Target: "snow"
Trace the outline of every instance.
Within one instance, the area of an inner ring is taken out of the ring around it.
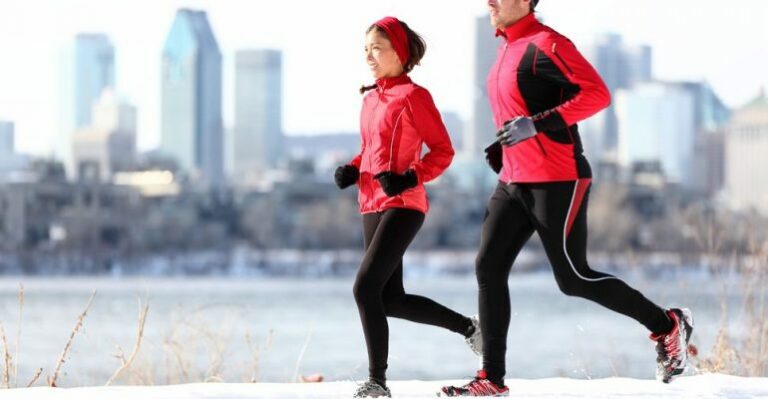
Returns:
[[[505,381],[511,390],[510,397],[523,398],[649,398],[768,398],[768,378],[748,378],[714,374],[708,374],[681,378],[668,385],[652,380],[617,378],[582,380],[560,378],[538,379],[509,379]],[[128,386],[69,388],[51,388],[43,387],[0,391],[0,398],[18,398],[115,399],[141,398],[164,399],[241,399],[264,398],[284,399],[325,398],[351,398],[356,386],[355,381],[308,384],[257,383],[253,384],[205,383],[167,386]],[[395,398],[434,398],[439,387],[448,384],[461,384],[467,381],[393,381],[388,384]]]

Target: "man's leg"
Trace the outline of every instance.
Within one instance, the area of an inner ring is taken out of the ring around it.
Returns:
[[[510,304],[508,278],[510,271],[516,257],[535,229],[516,195],[517,185],[506,185],[501,182],[489,201],[482,229],[480,246],[476,261],[476,272],[479,289],[479,308],[480,322],[483,339],[483,367],[489,380],[498,385],[503,385],[503,378],[506,372],[505,363],[507,336],[510,320]]]
[[[543,244],[561,291],[567,295],[585,298],[636,320],[654,333],[665,333],[672,328],[672,323],[663,309],[653,303],[642,294],[614,276],[592,270],[587,263],[587,203],[590,185],[589,179],[582,179],[577,181],[530,184],[526,186],[523,197],[535,220],[534,224]]]

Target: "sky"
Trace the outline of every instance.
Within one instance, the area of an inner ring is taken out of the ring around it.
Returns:
[[[63,136],[64,58],[78,32],[101,32],[109,35],[116,49],[116,82],[118,94],[138,108],[138,148],[151,149],[160,143],[160,77],[162,48],[177,9],[183,7],[206,10],[224,57],[224,127],[230,127],[233,119],[234,52],[241,48],[276,48],[284,50],[283,126],[287,134],[357,132],[360,104],[359,85],[371,82],[364,58],[364,30],[374,21],[385,15],[397,15],[425,38],[429,47],[425,58],[412,74],[413,80],[430,90],[440,110],[457,112],[465,119],[471,118],[473,29],[475,17],[486,14],[486,0],[301,0],[285,1],[245,0],[0,0],[0,120],[15,121],[17,151],[39,155],[57,154]],[[653,47],[654,76],[664,80],[707,80],[728,106],[738,107],[756,96],[768,83],[768,0],[746,0],[735,3],[701,0],[541,0],[538,11],[545,23],[573,40],[577,46],[586,46],[596,34],[611,32],[620,33],[628,44],[647,44]]]

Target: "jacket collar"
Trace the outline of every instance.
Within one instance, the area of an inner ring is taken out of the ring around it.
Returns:
[[[529,30],[539,22],[536,18],[535,14],[532,12],[527,15],[513,24],[508,26],[503,29],[496,29],[496,36],[502,36],[508,41],[512,41],[522,36]]]
[[[411,78],[406,74],[404,73],[396,77],[392,77],[382,78],[376,80],[376,84],[380,90],[384,90],[394,86],[402,84],[411,83]]]

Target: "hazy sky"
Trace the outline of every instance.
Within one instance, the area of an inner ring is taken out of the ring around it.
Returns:
[[[51,154],[61,137],[62,56],[78,32],[103,32],[110,36],[116,49],[116,76],[118,93],[139,107],[139,146],[144,150],[160,144],[160,65],[162,48],[177,7],[205,8],[224,56],[224,119],[227,127],[233,119],[233,53],[240,48],[280,48],[284,50],[284,128],[288,134],[320,132],[357,131],[360,102],[357,87],[370,81],[364,59],[363,46],[364,30],[370,23],[384,15],[396,15],[424,36],[428,44],[427,57],[412,75],[416,81],[430,90],[441,110],[459,112],[463,118],[471,117],[473,29],[474,18],[485,13],[484,0],[239,0],[0,0],[0,119],[16,121],[17,150],[37,154]],[[542,0],[538,9],[547,24],[574,40],[577,45],[587,45],[594,33],[619,32],[629,44],[645,43],[653,46],[655,77],[662,79],[707,80],[728,106],[738,106],[753,98],[768,81],[768,0],[746,0],[733,3],[703,0]]]

